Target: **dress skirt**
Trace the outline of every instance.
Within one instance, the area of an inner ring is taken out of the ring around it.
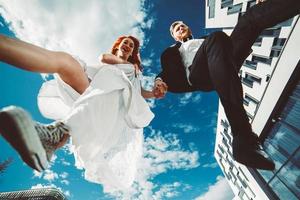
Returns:
[[[102,184],[105,192],[111,192],[129,189],[135,179],[137,171],[137,165],[142,156],[143,146],[143,127],[148,126],[154,116],[147,103],[141,95],[141,73],[136,73],[132,64],[123,64],[113,65],[103,64],[95,68],[87,68],[87,74],[91,79],[90,85],[83,94],[79,94],[71,87],[55,75],[55,79],[44,83],[38,95],[38,103],[41,113],[48,118],[65,122],[71,129],[70,133],[72,140],[76,166],[85,170],[85,179],[93,182]]]

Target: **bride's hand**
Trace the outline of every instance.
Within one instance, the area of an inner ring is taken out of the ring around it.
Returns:
[[[161,80],[157,79],[156,81],[155,79],[155,83],[152,91],[156,99],[157,98],[163,98],[165,95],[167,91],[168,87],[166,83]]]

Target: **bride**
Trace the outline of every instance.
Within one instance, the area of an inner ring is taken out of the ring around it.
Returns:
[[[146,91],[141,86],[142,70],[139,54],[139,42],[134,36],[123,36],[117,39],[113,46],[110,54],[104,54],[100,56],[101,64],[95,67],[88,67],[72,56],[63,52],[53,52],[19,40],[0,35],[0,60],[25,70],[43,73],[53,73],[55,78],[44,83],[38,95],[38,103],[40,110],[45,117],[56,120],[53,124],[46,125],[32,121],[25,111],[17,107],[4,108],[0,113],[0,131],[3,135],[19,153],[24,161],[31,167],[40,171],[46,168],[47,163],[44,156],[49,162],[54,151],[65,143],[66,139],[71,135],[75,158],[77,167],[85,169],[85,178],[90,181],[103,184],[105,190],[116,190],[129,188],[135,179],[136,167],[142,154],[142,147],[143,139],[142,128],[148,125],[154,116],[144,99],[164,96],[157,91]],[[34,152],[39,145],[44,148],[45,152]],[[18,144],[14,138],[23,138]],[[29,143],[35,140],[35,147]],[[35,134],[40,137],[37,141]]]

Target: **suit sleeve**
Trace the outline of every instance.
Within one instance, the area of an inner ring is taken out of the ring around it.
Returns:
[[[168,90],[171,92],[181,92],[186,91],[186,88],[189,87],[187,82],[185,68],[182,62],[180,54],[177,47],[173,46],[168,48],[162,53],[161,58],[161,72],[156,76],[156,80],[157,78],[161,78],[168,86]]]
[[[164,51],[161,55],[160,57],[161,69],[160,73],[156,76],[156,80],[158,78],[162,79],[165,83],[167,81],[165,80],[167,76],[166,75],[167,72],[165,71],[169,71],[166,69],[171,65],[167,64],[168,62],[168,58],[171,56],[169,55],[172,50],[171,47],[170,47],[165,50]]]

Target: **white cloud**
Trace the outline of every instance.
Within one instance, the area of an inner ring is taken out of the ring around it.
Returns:
[[[59,176],[64,179],[66,179],[67,178],[69,174],[66,172],[62,172]]]
[[[202,167],[207,168],[217,168],[218,166],[219,165],[215,162],[211,163],[209,163],[202,165]]]
[[[180,106],[183,106],[189,103],[190,101],[191,96],[192,98],[192,93],[185,93],[183,97],[180,98]]]
[[[73,155],[73,154],[75,150],[74,148],[75,148],[72,144],[71,140],[73,139],[71,137],[69,141],[69,142],[62,147],[62,149],[64,152],[65,153],[68,155]],[[68,166],[69,164],[70,166],[70,163],[64,160],[66,159],[62,158],[61,161],[63,163]]]
[[[69,175],[67,172],[65,172],[59,173],[59,174],[49,169],[46,169],[46,170],[42,172],[34,171],[33,170],[34,178],[36,178],[43,179],[47,181],[52,183],[53,182],[60,179],[61,183],[68,185],[69,183],[69,181],[67,179]]]
[[[71,164],[71,163],[67,161],[63,158],[59,161],[63,164],[62,165],[66,166],[70,166]]]
[[[201,157],[203,157],[207,155],[207,153],[203,152],[205,153],[201,153]]]
[[[201,101],[202,97],[202,95],[200,94],[195,94],[193,97],[192,101],[196,103],[197,102]]]
[[[185,184],[177,182],[172,183],[168,184],[154,184],[154,178],[158,175],[164,173],[170,170],[177,169],[186,170],[198,167],[199,165],[198,160],[199,156],[197,151],[187,150],[182,148],[178,139],[175,134],[170,134],[163,136],[161,132],[153,130],[150,126],[149,128],[151,132],[150,136],[145,139],[144,148],[144,156],[141,162],[139,162],[139,168],[135,183],[130,190],[126,191],[122,191],[118,194],[114,194],[117,198],[122,199],[143,199],[147,200],[154,199],[163,199],[173,197],[179,194],[178,190],[180,189],[184,191],[188,190],[190,187]]]
[[[41,178],[43,174],[43,172],[38,172],[40,171],[33,170],[34,177],[36,177]]]
[[[180,103],[179,107],[180,106],[184,106],[189,103],[197,103],[201,101],[202,95],[198,93],[199,94],[196,94],[191,92],[189,93],[185,93],[184,96],[179,99]]]
[[[152,130],[151,137],[146,138],[145,145],[145,151],[144,155],[146,160],[151,161],[153,169],[162,169],[165,170],[157,173],[163,172],[167,169],[190,169],[199,166],[198,159],[198,152],[196,151],[185,150],[181,147],[179,139],[174,134],[170,134],[162,136],[161,132],[157,132],[154,130]],[[159,167],[157,168],[154,166],[160,166],[161,164],[162,168]]]
[[[69,185],[71,183],[67,180],[61,180],[61,183],[67,185]]]
[[[62,50],[78,56],[89,64],[94,64],[98,62],[97,58],[101,53],[106,52],[110,49],[112,44],[118,36],[131,34],[139,38],[143,43],[144,35],[140,27],[149,28],[153,25],[153,19],[145,20],[146,14],[143,8],[143,1],[137,0],[124,0],[121,2],[118,0],[103,0],[105,1],[91,0],[87,1],[81,0],[75,1],[69,0],[59,1],[61,0],[43,1],[33,0],[22,3],[18,0],[9,0],[11,1],[0,0],[0,13],[10,25],[10,29],[15,33],[18,38],[52,50]]]
[[[39,184],[32,186],[31,189],[35,189],[46,188],[58,188],[56,185],[52,184],[44,185],[39,183]]]
[[[174,182],[173,184],[166,184],[161,186],[159,190],[160,191],[155,192],[153,196],[153,199],[163,199],[163,197],[170,198],[175,197],[179,195],[179,192],[176,190],[182,185],[178,182]]]
[[[182,131],[185,133],[194,133],[199,131],[200,129],[200,128],[191,124],[178,123],[176,124],[171,125],[175,128],[179,128],[184,130]]]
[[[47,169],[48,170],[45,170],[44,174],[43,172],[44,176],[43,174],[43,179],[44,179],[50,182],[53,181],[59,177],[57,173],[56,173],[51,170]]]
[[[196,200],[212,200],[210,199],[217,200],[229,200],[233,199],[234,195],[227,181],[224,177],[218,176],[215,184],[210,186],[209,187],[207,192],[196,198]]]
[[[55,184],[60,182],[62,184],[67,185],[71,184],[70,183],[67,179],[69,175],[67,172],[63,172],[59,174],[49,169],[44,170],[46,171],[40,172],[34,171],[34,178],[39,178],[44,180],[48,182],[47,184],[38,184],[36,185],[31,187],[31,189],[40,188],[56,188],[66,195],[66,196],[70,197],[70,191],[67,190],[65,191],[61,188],[55,185]],[[57,182],[58,180],[59,182]]]
[[[57,189],[61,192],[68,197],[69,197],[71,196],[70,191],[66,190],[67,191],[63,191],[62,188],[59,187],[54,184],[45,184],[47,185],[41,184],[39,182],[39,184],[32,186],[31,189],[35,189],[48,188],[53,188]]]
[[[152,63],[153,63],[152,59],[146,58],[148,59],[143,59],[142,62],[142,66],[145,67],[151,67]]]
[[[36,178],[41,178],[49,182],[52,182],[59,178],[59,175],[55,172],[51,171],[53,170],[47,169],[46,170],[42,172],[34,171],[33,172],[33,177]]]
[[[71,197],[71,194],[69,190],[65,190],[67,191],[64,191],[64,193],[67,197]]]

